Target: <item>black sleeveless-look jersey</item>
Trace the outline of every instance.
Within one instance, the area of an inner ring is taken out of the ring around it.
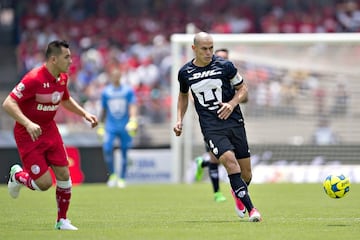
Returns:
[[[190,88],[193,97],[196,110],[199,116],[200,125],[203,133],[209,130],[218,130],[236,126],[243,125],[243,116],[239,105],[236,106],[228,119],[224,120],[218,118],[217,112],[220,107],[220,102],[229,102],[233,97],[235,93],[234,86],[242,84],[244,80],[240,77],[237,77],[237,70],[232,62],[223,59],[214,55],[210,64],[204,67],[198,67],[193,64],[193,60],[185,64],[178,72],[178,80],[180,84],[180,91],[183,93],[187,93]]]

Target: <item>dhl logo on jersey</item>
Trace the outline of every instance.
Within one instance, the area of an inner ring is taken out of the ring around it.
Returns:
[[[198,72],[194,73],[189,79],[189,80],[193,80],[207,77],[222,74],[222,72],[221,71],[211,70],[207,70],[209,71]]]

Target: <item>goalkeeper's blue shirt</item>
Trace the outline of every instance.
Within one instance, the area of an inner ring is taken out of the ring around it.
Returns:
[[[107,131],[116,132],[120,131],[125,129],[125,127],[129,120],[129,105],[136,103],[136,96],[134,90],[130,86],[123,84],[117,87],[111,84],[106,86],[103,92],[102,91],[101,102],[102,107],[106,112],[105,127]]]
[[[239,126],[239,123],[243,125],[243,116],[239,105],[236,106],[228,119],[224,120],[218,118],[217,112],[220,107],[220,102],[228,102],[235,96],[235,91],[234,86],[244,83],[242,77],[237,77],[237,70],[233,63],[229,61],[214,55],[211,62],[207,66],[201,67],[195,66],[192,60],[185,64],[178,72],[178,79],[180,86],[180,91],[183,93],[187,93],[190,89],[194,100],[195,108],[199,116],[200,125],[203,133],[209,130],[218,130],[236,126]]]

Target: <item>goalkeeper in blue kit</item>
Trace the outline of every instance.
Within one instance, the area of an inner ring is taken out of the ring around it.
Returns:
[[[126,185],[126,178],[128,158],[128,151],[132,146],[132,140],[136,133],[138,127],[137,120],[137,101],[135,93],[131,86],[121,83],[121,72],[117,69],[113,69],[110,73],[111,84],[105,87],[101,96],[101,106],[102,108],[100,117],[100,121],[104,124],[102,129],[97,130],[104,133],[103,140],[103,150],[104,158],[107,168],[109,177],[107,183],[108,187],[115,187],[124,188]],[[121,170],[119,175],[116,175],[114,163],[114,143],[116,139],[119,139],[121,158]]]

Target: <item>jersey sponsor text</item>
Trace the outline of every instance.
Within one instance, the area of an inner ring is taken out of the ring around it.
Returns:
[[[56,111],[58,109],[59,105],[50,105],[38,104],[37,106],[37,110],[46,112],[49,111]]]
[[[189,80],[193,80],[207,77],[222,74],[222,72],[221,71],[211,70],[206,70],[208,71],[198,72],[193,74],[192,77],[189,78]]]

